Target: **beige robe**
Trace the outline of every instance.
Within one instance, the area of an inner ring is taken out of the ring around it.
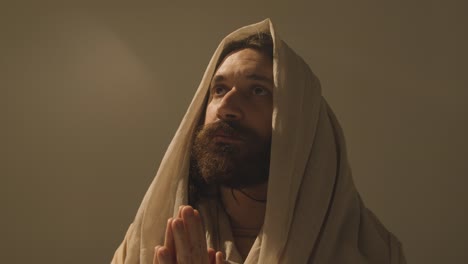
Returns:
[[[264,224],[247,258],[244,263],[319,263],[406,263],[400,243],[365,206],[354,186],[346,152],[345,142],[342,131],[331,109],[321,94],[321,85],[306,63],[280,39],[271,21],[267,20],[239,29],[223,39],[212,58],[195,95],[162,161],[158,172],[145,196],[134,221],[130,226],[122,243],[115,253],[112,264],[152,264],[154,246],[163,244],[166,221],[177,214],[177,208],[188,201],[187,190],[191,140],[198,121],[203,110],[203,103],[220,54],[225,44],[259,32],[271,32],[274,41],[273,68],[274,81],[273,102],[272,141],[268,193]],[[200,208],[206,227],[208,245],[215,245],[214,236],[221,241],[220,250],[224,251],[230,263],[242,263],[241,259],[233,243],[228,218],[222,214],[218,217],[219,223],[214,224],[215,206],[206,204]]]

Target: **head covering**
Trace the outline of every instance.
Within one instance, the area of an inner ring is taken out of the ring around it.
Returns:
[[[223,39],[211,59],[196,93],[161,163],[160,167],[143,200],[134,221],[129,228],[123,242],[117,250],[111,263],[120,264],[152,263],[155,245],[163,244],[167,218],[176,216],[180,205],[187,204],[188,196],[187,192],[191,142],[204,106],[204,101],[219,57],[226,44],[262,32],[271,33],[274,42],[273,63],[274,86],[271,154],[267,201],[264,224],[245,262],[252,263],[405,263],[400,243],[363,204],[353,182],[347,156],[343,134],[335,116],[322,95],[319,82],[306,63],[279,38],[270,19],[241,28]],[[229,226],[222,216],[217,227],[225,244],[226,255],[231,263],[240,262],[239,258],[229,239]],[[207,230],[208,244],[212,243],[213,226],[210,217],[210,211],[214,207],[200,208]]]

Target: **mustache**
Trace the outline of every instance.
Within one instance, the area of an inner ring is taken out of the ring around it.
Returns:
[[[242,139],[255,139],[259,138],[257,134],[252,130],[239,124],[238,122],[226,121],[221,120],[216,122],[200,126],[198,130],[199,133],[203,132],[207,136],[212,137],[219,133],[229,136],[238,137]]]

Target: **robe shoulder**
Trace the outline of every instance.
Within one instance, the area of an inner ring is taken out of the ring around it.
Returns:
[[[129,237],[131,233],[132,227],[133,229],[133,224],[130,224],[123,241],[122,242],[115,252],[113,258],[111,262],[111,264],[124,264],[127,254],[127,246]]]

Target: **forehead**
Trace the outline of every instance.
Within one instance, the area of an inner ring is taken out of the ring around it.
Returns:
[[[263,52],[254,49],[248,48],[236,51],[235,51],[227,55],[220,65],[215,74],[215,76],[224,75],[228,75],[233,74],[238,75],[261,74],[271,78],[273,74],[272,69],[273,63],[271,58]]]

